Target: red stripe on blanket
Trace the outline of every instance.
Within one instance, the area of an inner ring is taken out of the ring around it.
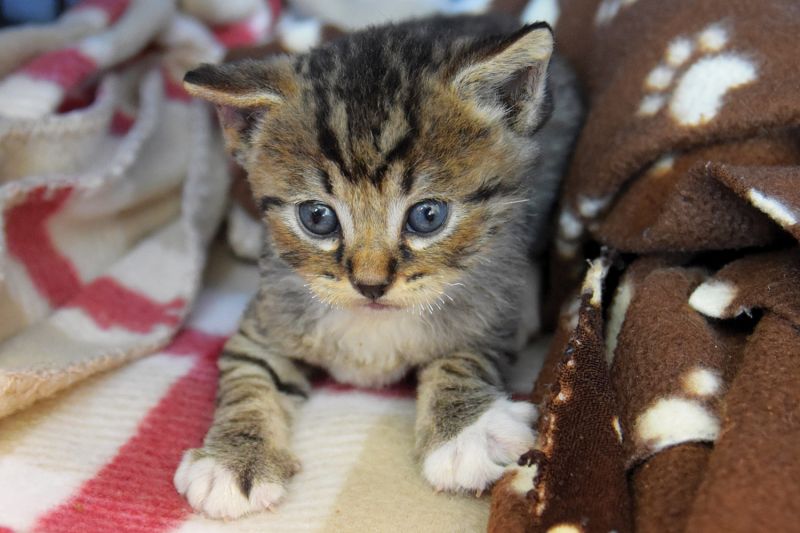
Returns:
[[[195,329],[188,328],[182,330],[176,335],[168,346],[163,351],[177,355],[187,355],[202,354],[208,351],[213,351],[213,355],[220,351],[227,337],[209,334]],[[213,346],[219,346],[214,350],[209,349]]]
[[[181,298],[176,298],[166,303],[161,304],[138,292],[122,285],[114,279],[106,276],[96,279],[88,285],[73,299],[64,306],[78,308],[88,314],[100,328],[121,327],[130,331],[146,333],[158,325],[177,325],[180,320],[180,313],[186,302]]]
[[[281,0],[268,0],[268,4],[272,15],[272,26],[275,26],[280,15],[282,8],[282,4]]]
[[[113,135],[119,135],[121,136],[127,134],[130,130],[135,122],[135,117],[121,110],[116,110],[113,115],[111,121],[110,130]]]
[[[249,19],[215,26],[211,29],[218,42],[227,48],[234,48],[256,44],[262,36],[252,27]]]
[[[156,325],[177,325],[186,302],[180,297],[165,303],[158,303],[147,296],[124,286],[111,277],[101,277],[84,287],[73,263],[57,249],[46,226],[50,218],[60,211],[72,192],[71,187],[50,191],[43,187],[30,191],[24,201],[5,212],[5,223],[7,244],[10,254],[22,263],[35,287],[48,301],[52,307],[65,306],[82,309],[102,328],[121,327],[134,332],[147,333]]]
[[[59,85],[66,91],[73,89],[82,83],[98,70],[97,65],[93,59],[85,55],[77,49],[70,48],[45,53],[32,60],[20,69],[21,73],[35,79],[49,81]]]
[[[108,18],[108,24],[113,24],[122,15],[129,5],[129,0],[83,0],[72,9],[76,11],[89,8],[94,8],[102,10]]]
[[[63,99],[57,110],[57,113],[67,113],[79,109],[83,109],[90,106],[96,100],[98,87],[97,84],[90,84],[85,86],[80,87],[76,90],[69,93],[65,94]]]
[[[6,527],[0,526],[0,533],[13,533],[15,532],[11,529]]]
[[[218,25],[211,28],[218,42],[227,48],[233,48],[254,45],[264,40],[269,35],[269,30],[275,26],[281,11],[281,0],[265,0],[270,14],[269,26],[261,27],[262,20],[258,14],[245,19],[225,24]]]
[[[48,191],[44,186],[29,192],[27,198],[21,203],[9,209],[5,215],[7,245],[11,254],[24,265],[28,274],[38,291],[47,299],[51,306],[56,307],[75,295],[80,290],[81,281],[76,270],[70,260],[57,249],[50,236],[47,226],[48,220],[60,210],[73,191],[69,188]]]
[[[162,69],[162,76],[165,94],[168,99],[187,102],[191,101],[193,99],[183,87],[182,83],[173,78],[166,69]]]
[[[175,383],[157,405],[147,414],[138,431],[120,450],[116,457],[82,487],[77,495],[40,519],[35,529],[51,533],[70,532],[92,533],[109,532],[156,532],[169,530],[177,526],[190,512],[188,505],[173,487],[172,478],[184,450],[200,445],[212,419],[217,377],[216,359],[226,339],[193,330],[183,330],[165,351],[185,354],[191,345],[196,355],[196,363],[190,372]]]

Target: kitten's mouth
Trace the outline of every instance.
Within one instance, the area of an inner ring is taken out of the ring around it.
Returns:
[[[399,308],[393,305],[386,304],[375,302],[375,301],[364,304],[363,307],[373,310],[379,311],[394,310]]]

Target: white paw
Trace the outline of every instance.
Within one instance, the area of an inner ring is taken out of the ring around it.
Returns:
[[[461,431],[457,436],[430,452],[426,457],[423,464],[423,473],[427,480],[438,490],[458,491],[460,490],[483,491],[503,474],[504,466],[514,462],[534,445],[535,433],[530,427],[537,416],[536,406],[526,402],[514,402],[501,397],[472,424]]]
[[[757,76],[756,66],[747,55],[724,51],[730,40],[729,29],[719,23],[710,25],[692,37],[678,37],[669,44],[662,62],[651,71],[645,81],[646,93],[640,104],[638,115],[653,116],[667,106],[671,118],[681,126],[694,127],[708,123],[719,113],[724,104],[724,98],[728,92],[754,81]]]
[[[184,455],[174,477],[174,483],[179,493],[183,495],[194,509],[213,518],[237,518],[249,513],[269,509],[283,497],[286,491],[282,484],[266,482],[253,483],[249,496],[245,496],[234,473],[210,456],[195,458],[196,450],[188,450]]]

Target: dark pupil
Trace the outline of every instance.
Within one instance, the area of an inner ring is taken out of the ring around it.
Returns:
[[[300,218],[302,223],[308,230],[317,235],[328,235],[334,232],[338,227],[338,221],[335,213],[332,208],[324,204],[318,203],[307,202],[300,205],[299,210]]]
[[[431,233],[440,228],[443,224],[446,218],[447,208],[447,204],[439,201],[429,200],[430,201],[421,202],[413,206],[409,214],[407,225],[409,230],[418,233]]]

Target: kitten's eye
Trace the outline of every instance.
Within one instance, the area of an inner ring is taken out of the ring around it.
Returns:
[[[337,216],[334,210],[329,206],[320,202],[314,201],[310,201],[302,203],[298,207],[298,212],[299,218],[304,227],[314,235],[323,236],[328,236],[334,233],[338,229],[339,225]]]
[[[430,234],[441,228],[447,218],[448,208],[447,203],[437,200],[425,200],[412,206],[408,214],[406,228],[409,231],[420,234]]]

